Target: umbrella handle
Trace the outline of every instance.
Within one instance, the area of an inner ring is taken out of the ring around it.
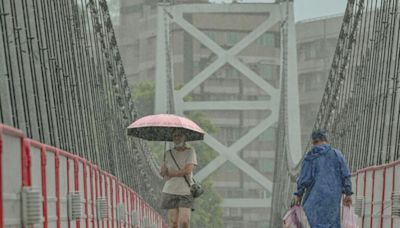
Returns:
[[[164,145],[164,154],[163,159],[165,165],[166,157],[166,146],[167,142],[165,140]]]

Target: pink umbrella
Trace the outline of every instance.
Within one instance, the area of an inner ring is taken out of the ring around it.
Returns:
[[[151,141],[172,141],[172,132],[178,128],[182,133],[186,135],[186,140],[189,141],[203,140],[204,135],[204,131],[195,123],[187,118],[175,115],[169,114],[158,114],[156,115],[151,115],[143,117],[137,120],[131,124],[128,128],[128,135],[129,135],[144,139]]]

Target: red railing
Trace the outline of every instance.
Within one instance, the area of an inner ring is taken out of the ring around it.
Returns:
[[[378,166],[374,166],[359,170],[354,174],[355,184],[355,199],[359,198],[359,202],[354,202],[355,207],[359,207],[359,225],[363,228],[369,227],[374,228],[393,228],[400,227],[400,218],[398,213],[391,208],[395,207],[399,207],[400,202],[397,201],[392,197],[400,192],[400,180],[395,180],[400,178],[400,160],[387,164]]]
[[[97,166],[82,158],[67,152],[24,137],[23,133],[19,130],[0,124],[0,220],[0,227],[21,227],[26,218],[22,203],[21,191],[25,188],[34,189],[40,192],[42,197],[40,212],[42,219],[36,227],[50,228],[57,227],[103,227],[111,228],[130,227],[152,227],[163,228],[167,226],[162,217],[152,208],[134,191],[122,183],[114,176],[102,170]],[[81,215],[73,219],[70,216],[72,210],[69,199],[69,194],[79,194]],[[106,207],[99,207],[99,200],[105,201]],[[102,208],[108,212],[101,215]]]

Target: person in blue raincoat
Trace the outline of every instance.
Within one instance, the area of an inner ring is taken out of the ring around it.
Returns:
[[[341,152],[328,144],[328,139],[327,132],[323,130],[317,130],[312,133],[313,148],[305,155],[297,182],[297,190],[294,194],[294,203],[299,205],[301,202],[311,228],[340,228],[340,205],[343,196],[343,205],[348,206],[352,205],[351,195],[353,194],[352,189],[349,170],[345,160]]]

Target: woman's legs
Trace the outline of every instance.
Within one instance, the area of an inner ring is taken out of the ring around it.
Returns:
[[[169,222],[169,226],[172,228],[178,228],[178,224],[179,214],[180,214],[178,208],[173,208],[175,209],[169,209],[168,212]]]
[[[190,226],[191,209],[192,208],[179,208],[179,212],[178,214],[180,227],[183,228],[189,228]]]

